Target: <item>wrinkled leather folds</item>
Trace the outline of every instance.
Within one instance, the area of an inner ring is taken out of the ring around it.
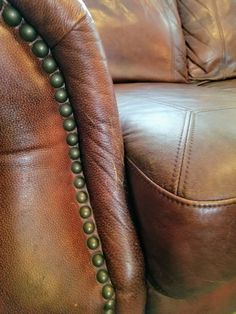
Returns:
[[[236,2],[232,0],[200,0],[196,1],[192,0],[178,0],[180,14],[186,42],[188,48],[187,49],[189,73],[190,77],[194,80],[217,80],[224,79],[236,76],[236,17]]]
[[[120,1],[112,0],[108,1],[100,0],[85,0],[85,3],[88,7],[95,21],[105,49],[111,74],[115,81],[159,81],[182,82],[186,81],[186,50],[177,7],[176,0],[118,0]]]

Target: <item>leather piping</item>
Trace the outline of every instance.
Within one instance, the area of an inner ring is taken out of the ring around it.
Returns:
[[[153,181],[136,165],[134,161],[128,157],[126,157],[127,160],[130,165],[136,172],[139,176],[141,180],[145,182],[147,181],[150,185],[150,189],[151,189],[156,193],[157,193],[162,197],[167,199],[168,201],[183,205],[184,206],[194,207],[201,208],[214,208],[228,206],[235,204],[236,204],[236,197],[234,198],[219,200],[206,201],[202,200],[199,201],[186,199],[182,197],[175,195],[172,193],[164,189],[157,184]]]

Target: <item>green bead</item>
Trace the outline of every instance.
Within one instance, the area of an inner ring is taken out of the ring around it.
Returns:
[[[88,194],[86,192],[82,191],[81,191],[77,193],[76,198],[79,203],[85,203],[88,199]]]
[[[71,168],[72,172],[76,174],[79,174],[82,170],[82,166],[80,162],[76,161],[72,163]]]
[[[100,267],[104,264],[105,260],[102,254],[98,253],[99,254],[95,254],[92,259],[92,262],[95,267]]]
[[[77,133],[70,133],[69,135],[68,133],[67,140],[68,145],[73,146],[77,144],[78,144],[78,137]]]
[[[90,217],[92,212],[91,210],[92,209],[87,206],[84,206],[80,208],[80,216],[84,219],[88,218]]]
[[[104,310],[106,311],[110,310],[114,310],[115,306],[115,300],[114,299],[110,299],[112,300],[107,301],[104,306]]]
[[[73,131],[76,127],[76,124],[74,119],[72,118],[68,119],[64,120],[64,121],[63,125],[65,130],[69,132],[69,131]]]
[[[54,57],[49,56],[43,60],[42,66],[45,72],[49,73],[50,74],[56,71],[57,67],[57,65],[54,59],[52,58]]]
[[[106,311],[105,309],[104,314],[115,314],[115,312],[111,309],[107,310]]]
[[[0,0],[0,9],[2,9],[3,1],[4,0]]]
[[[17,26],[21,23],[22,19],[22,16],[20,14],[16,9],[9,5],[7,5],[4,9],[2,15],[5,22],[7,24],[12,27],[16,27]]]
[[[103,312],[105,313],[103,314],[114,314],[116,313],[112,310],[108,310]]]
[[[105,299],[111,299],[114,294],[114,290],[112,286],[109,284],[108,284],[104,286],[102,290],[102,294]]]
[[[55,88],[59,88],[63,86],[64,84],[64,80],[62,74],[60,72],[56,72],[58,73],[53,74],[50,79],[50,81],[51,85]]]
[[[60,89],[58,90],[57,90],[55,94],[55,98],[59,103],[63,103],[68,99],[68,95],[65,89]]]
[[[36,31],[31,25],[27,24],[24,24],[20,27],[19,31],[19,35],[20,33],[21,38],[27,42],[32,42],[36,39],[38,35]]]
[[[93,237],[88,238],[87,243],[88,247],[92,250],[93,250],[97,249],[99,245],[99,241],[97,237],[93,236]]]
[[[64,117],[69,117],[72,113],[73,112],[72,107],[68,104],[65,104],[61,105],[59,110],[61,115]]]
[[[32,47],[32,51],[35,55],[36,56],[40,58],[43,58],[47,56],[49,52],[49,49],[45,42],[43,40],[39,40],[35,42]]]
[[[79,176],[75,178],[74,181],[74,186],[79,189],[84,187],[85,185],[85,181],[83,177]]]
[[[75,160],[79,158],[80,156],[80,152],[79,148],[75,147],[71,147],[73,148],[70,148],[69,153],[69,157],[73,160]]]
[[[92,234],[94,232],[95,228],[95,226],[93,222],[87,222],[83,225],[83,229],[86,234]]]
[[[107,282],[109,278],[108,273],[106,270],[99,270],[97,274],[97,278],[98,282],[103,284]]]

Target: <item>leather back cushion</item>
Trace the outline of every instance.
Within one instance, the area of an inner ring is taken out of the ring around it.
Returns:
[[[103,43],[108,60],[110,71],[114,81],[159,81],[182,82],[186,80],[186,51],[176,0],[85,0],[85,3],[88,7],[95,21]]]
[[[180,13],[188,49],[188,56],[189,74],[192,79],[197,80],[215,80],[228,78],[236,76],[236,0],[202,0],[198,1],[194,0],[178,0]]]

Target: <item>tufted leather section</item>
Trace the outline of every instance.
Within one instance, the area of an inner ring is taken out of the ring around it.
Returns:
[[[149,1],[145,0],[122,0],[118,1],[114,0],[109,1],[99,0],[84,0],[90,10],[102,39],[108,60],[110,71],[112,76],[115,81],[168,81],[177,82],[186,80],[186,50],[182,32],[181,25],[176,5],[176,0],[153,0]]]
[[[142,256],[139,245],[127,207],[124,190],[124,176],[123,145],[111,80],[107,68],[103,52],[92,21],[81,1],[54,1],[45,1],[40,3],[38,14],[30,15],[36,9],[36,5],[33,1],[12,0],[12,2],[37,29],[52,49],[53,54],[59,65],[65,77],[66,84],[75,113],[78,124],[84,171],[94,211],[98,229],[102,242],[111,277],[116,290],[117,305],[116,313],[143,313],[145,304],[145,293]],[[54,22],[48,26],[45,20]],[[62,22],[64,27],[58,26]],[[55,13],[58,17],[54,17]]]
[[[236,13],[236,4],[234,0],[178,0],[181,18],[188,50],[187,49],[189,70],[190,77],[195,80],[216,80],[228,78],[236,76],[236,36],[235,31],[236,25],[236,21],[235,17]]]
[[[147,264],[149,278],[155,287],[161,287],[165,294],[178,298],[185,298],[212,290],[236,276],[236,234],[235,230],[236,222],[236,200],[235,195],[236,181],[235,164],[236,145],[234,122],[236,98],[234,89],[229,90],[221,88],[175,84],[122,84],[116,86],[116,92],[123,129],[127,161],[127,168],[130,186]]]

